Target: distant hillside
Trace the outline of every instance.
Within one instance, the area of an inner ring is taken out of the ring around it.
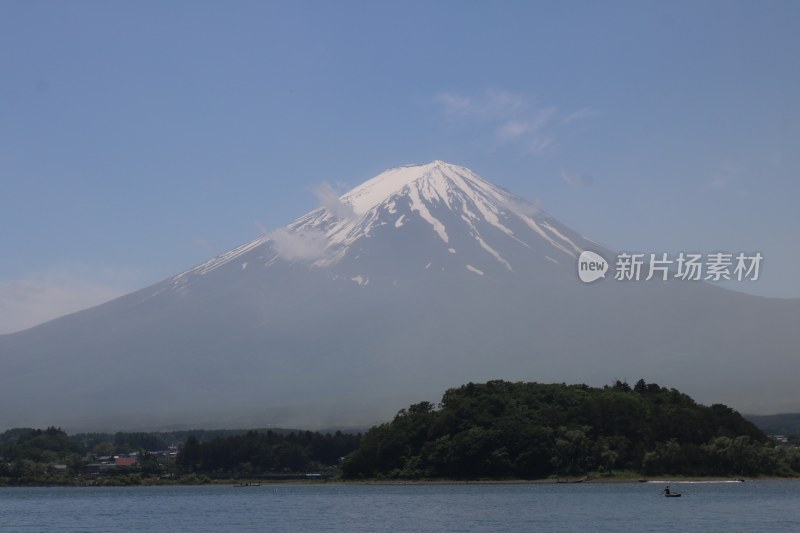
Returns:
[[[746,415],[744,416],[761,430],[768,435],[800,435],[800,413],[785,413],[787,414],[765,415]]]
[[[519,383],[493,381],[483,384],[471,383],[446,392],[439,407],[423,402],[400,411],[393,421],[373,428],[363,437],[359,449],[345,460],[344,475],[350,478],[447,478],[451,479],[506,478],[528,479],[562,475],[609,474],[614,470],[625,470],[654,475],[792,475],[800,466],[800,452],[774,447],[758,428],[735,411],[721,404],[703,406],[679,391],[640,381],[632,388],[622,381],[600,389],[582,385]]]
[[[244,435],[250,432],[263,433],[271,432],[277,435],[287,435],[291,433],[299,433],[305,430],[282,428],[263,428],[259,429],[218,429],[214,430],[200,429],[165,431],[141,431],[106,433],[101,432],[85,433],[79,433],[69,436],[69,440],[78,446],[90,450],[99,445],[108,445],[112,447],[114,453],[127,453],[132,451],[143,450],[150,451],[167,449],[170,445],[184,442],[188,437],[193,437],[200,442],[206,442],[218,438],[224,438]],[[33,428],[13,428],[0,433],[0,452],[5,447],[15,443],[21,438],[25,439],[37,430]],[[336,432],[337,430],[322,431],[318,432],[323,434]]]

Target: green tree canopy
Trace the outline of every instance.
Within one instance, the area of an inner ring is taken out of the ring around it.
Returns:
[[[359,447],[343,464],[346,477],[447,478],[531,478],[623,469],[652,473],[711,475],[771,473],[787,469],[786,463],[774,459],[776,452],[762,432],[735,411],[723,405],[702,406],[681,392],[639,380],[633,388],[623,381],[599,389],[583,385],[520,383],[493,381],[481,384],[471,383],[446,391],[439,406],[424,402],[400,411],[391,422],[374,427],[364,436]]]

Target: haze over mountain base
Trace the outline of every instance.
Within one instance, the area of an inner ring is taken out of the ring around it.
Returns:
[[[800,301],[759,298],[695,282],[579,282],[575,257],[586,248],[610,258],[613,253],[569,229],[544,212],[462,167],[438,161],[429,164],[391,169],[277,231],[155,285],[98,306],[18,333],[0,336],[0,427],[56,425],[76,430],[198,425],[209,427],[302,427],[363,426],[384,420],[412,401],[435,400],[441,390],[472,381],[503,380],[603,384],[619,379],[669,382],[704,403],[725,403],[746,413],[800,410],[793,377],[799,372]]]

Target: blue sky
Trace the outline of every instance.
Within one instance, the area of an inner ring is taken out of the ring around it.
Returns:
[[[732,287],[765,296],[800,297],[797,274],[800,184],[800,2],[623,2],[242,2],[52,2],[0,0],[0,334],[149,285],[291,221],[317,205],[312,190],[324,181],[344,191],[390,166],[441,159],[463,165],[538,205],[572,228],[614,249],[653,252],[703,251],[762,252],[761,281]]]

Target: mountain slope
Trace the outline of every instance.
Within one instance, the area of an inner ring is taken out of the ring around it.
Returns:
[[[281,229],[162,282],[100,306],[12,335],[0,336],[0,427],[54,424],[78,429],[113,428],[193,423],[210,426],[256,424],[323,426],[363,424],[379,420],[410,401],[462,383],[492,379],[605,383],[616,377],[674,383],[704,401],[721,401],[752,412],[800,407],[788,377],[797,373],[799,302],[756,298],[698,283],[580,283],[575,273],[578,252],[588,248],[610,257],[612,253],[574,232],[540,210],[462,167],[438,161],[429,164],[390,169]]]

